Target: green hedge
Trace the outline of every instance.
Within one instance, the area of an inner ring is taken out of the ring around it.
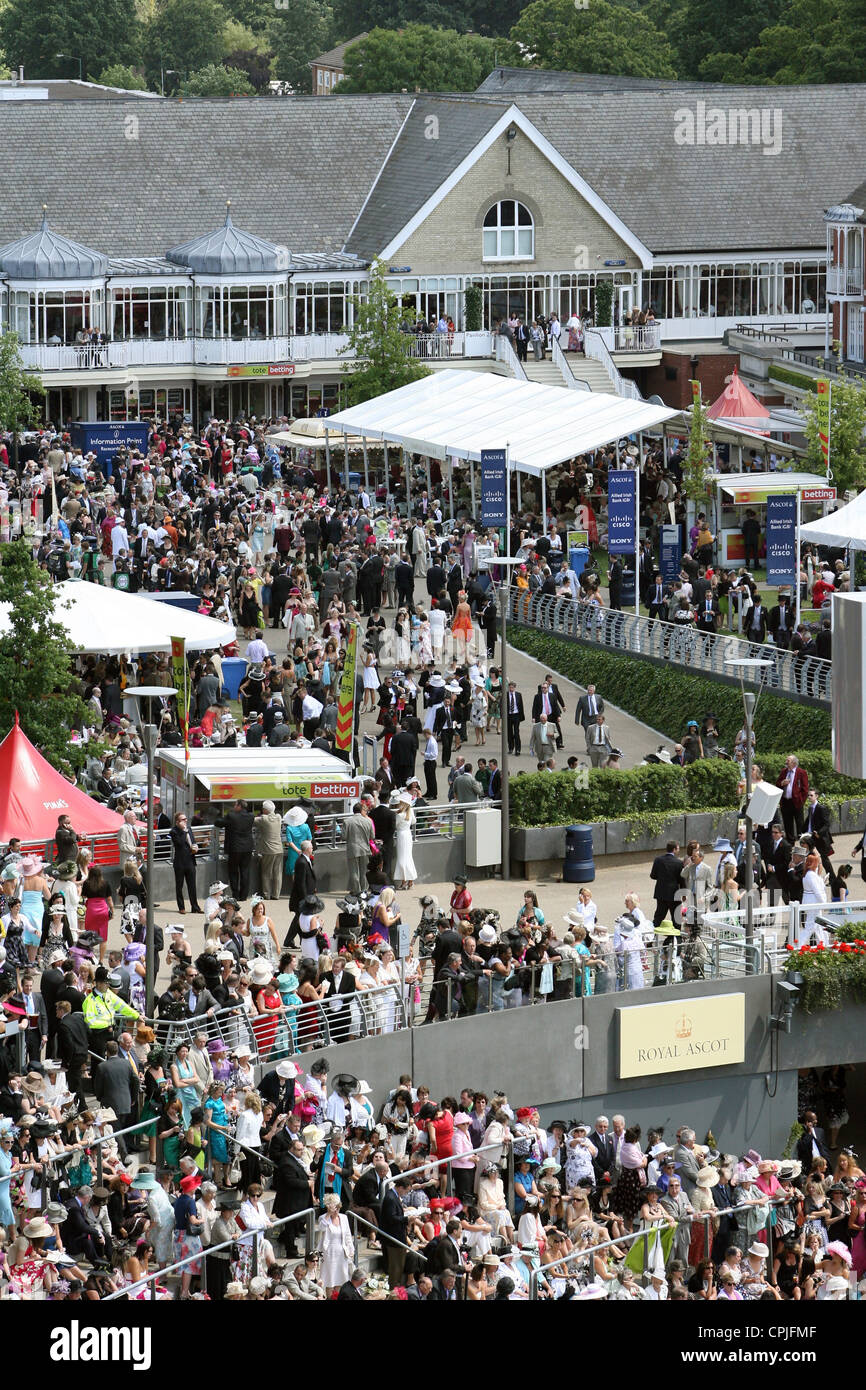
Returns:
[[[737,768],[731,762],[715,759],[694,764],[686,768],[654,764],[627,770],[590,769],[588,787],[578,789],[574,772],[519,774],[509,780],[510,823],[516,827],[538,826],[618,820],[627,820],[648,826],[650,816],[661,824],[666,817],[677,812],[722,811],[736,806]]]
[[[790,385],[802,390],[817,391],[817,379],[804,373],[772,365],[769,370],[769,379],[778,383]]]
[[[603,698],[675,741],[681,739],[689,717],[701,721],[706,713],[713,712],[718,719],[722,745],[731,749],[744,720],[742,699],[739,689],[701,676],[691,675],[672,666],[662,666],[628,655],[622,655],[510,624],[508,636],[513,645],[583,687],[592,681]],[[786,753],[798,749],[829,749],[831,738],[830,711],[764,692],[757,702],[754,727],[759,760],[773,752]]]
[[[810,785],[817,788],[822,798],[831,801],[843,801],[866,796],[866,783],[839,773],[834,769],[832,753],[828,750],[791,750],[807,773]],[[776,783],[784,767],[785,755],[776,753],[759,754],[755,755],[762,769],[765,780]]]

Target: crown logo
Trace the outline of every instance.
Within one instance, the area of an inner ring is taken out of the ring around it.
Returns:
[[[689,1038],[692,1033],[692,1020],[684,1015],[677,1021],[675,1028],[675,1036],[682,1039]]]

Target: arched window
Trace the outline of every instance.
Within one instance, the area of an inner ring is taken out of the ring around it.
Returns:
[[[484,260],[499,259],[530,259],[534,257],[534,225],[531,213],[526,206],[513,200],[503,200],[490,208],[485,216],[483,224],[483,256]]]

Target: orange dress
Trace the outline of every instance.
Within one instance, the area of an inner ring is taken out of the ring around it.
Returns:
[[[462,602],[458,604],[452,629],[454,635],[462,634],[467,638],[471,637],[473,633],[473,627],[470,608],[468,604]]]

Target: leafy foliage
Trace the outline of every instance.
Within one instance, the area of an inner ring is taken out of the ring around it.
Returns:
[[[866,482],[866,447],[863,436],[866,429],[866,389],[861,385],[838,377],[833,379],[830,392],[830,467],[835,485],[840,492],[850,489],[860,491]],[[805,398],[803,405],[808,450],[805,461],[806,468],[823,474],[825,466],[819,435],[818,396]]]
[[[16,431],[28,425],[36,412],[32,397],[45,395],[39,376],[26,371],[23,366],[18,335],[13,330],[0,335],[0,420],[5,428]]]
[[[332,46],[334,33],[331,8],[321,0],[292,0],[286,8],[272,7],[267,32],[270,47],[274,55],[273,78],[290,83],[296,93],[310,93],[312,83],[312,72],[308,62]],[[359,26],[355,26],[346,37],[359,32]]]
[[[348,405],[357,404],[426,376],[430,370],[406,354],[407,338],[400,328],[402,314],[398,304],[387,284],[383,264],[377,260],[371,267],[366,299],[355,299],[354,325],[348,330],[349,345],[356,355],[346,363]]]
[[[523,774],[511,778],[509,784],[511,823],[518,827],[623,820],[638,821],[642,828],[648,828],[648,817],[658,818],[658,829],[675,812],[729,811],[736,805],[737,769],[729,762],[713,760],[686,768],[656,764],[626,770],[590,769],[586,789],[578,789],[574,772]]]
[[[193,72],[181,83],[181,92],[186,97],[208,97],[215,98],[255,94],[255,89],[249,81],[246,72],[237,68],[226,67],[220,64],[210,64],[199,70]]]
[[[801,973],[802,979],[798,1004],[807,1013],[838,1009],[844,1001],[858,1003],[866,1002],[866,941],[861,934],[861,938],[834,942],[832,946],[803,946],[798,949],[791,949],[786,964],[786,971]]]
[[[614,691],[617,706],[672,739],[681,739],[687,718],[701,719],[706,712],[713,712],[718,718],[723,745],[731,746],[743,722],[742,699],[739,688],[631,657],[509,624],[509,639],[514,645],[584,687],[592,680],[604,697]],[[758,701],[754,721],[758,759],[770,752],[788,753],[796,749],[829,749],[831,733],[829,711],[764,692]]]
[[[699,399],[692,404],[688,448],[683,467],[683,489],[686,497],[696,503],[706,502],[706,476],[708,469],[706,450],[708,421],[706,412]]]
[[[482,329],[483,323],[483,294],[480,285],[470,283],[464,291],[464,323],[467,331],[478,331]]]
[[[594,303],[596,324],[600,327],[612,326],[613,281],[609,279],[602,279],[596,283]]]
[[[497,57],[502,61],[505,41],[460,33],[453,29],[437,29],[425,24],[409,25],[399,33],[377,28],[345,51],[344,77],[338,85],[337,92],[388,92],[419,89],[432,92],[474,90],[494,67]]]
[[[83,702],[74,691],[70,661],[72,653],[65,628],[55,620],[55,590],[47,573],[38,567],[25,541],[16,541],[0,546],[0,603],[8,606],[8,630],[0,636],[0,735],[4,736],[13,725],[17,710],[24,732],[54,766],[65,771],[83,762],[83,747],[68,744],[69,730],[83,725],[87,713]]]
[[[61,5],[55,0],[8,0],[0,12],[0,43],[7,61],[14,70],[23,63],[26,75],[43,78],[78,78],[78,57],[82,63],[82,75],[85,80],[102,71],[110,64],[136,63],[140,50],[140,27],[136,14],[135,0],[101,0],[97,6],[90,0],[65,0]],[[59,59],[60,52],[71,56]]]
[[[98,76],[97,81],[102,85],[130,90],[147,90],[147,85],[143,77],[136,68],[120,64],[112,64],[105,68]]]
[[[222,57],[222,35],[226,19],[225,12],[217,0],[160,0],[153,18],[145,27],[144,53],[149,79],[158,87],[160,67],[173,69],[185,75],[194,74],[219,63]]]
[[[655,25],[645,11],[614,0],[594,0],[584,8],[577,9],[573,0],[535,0],[523,10],[509,35],[533,64],[546,68],[643,77],[675,78],[676,74],[674,51],[668,39]]]
[[[769,380],[788,385],[813,392],[817,392],[817,379],[804,373],[772,364],[769,369]]]

